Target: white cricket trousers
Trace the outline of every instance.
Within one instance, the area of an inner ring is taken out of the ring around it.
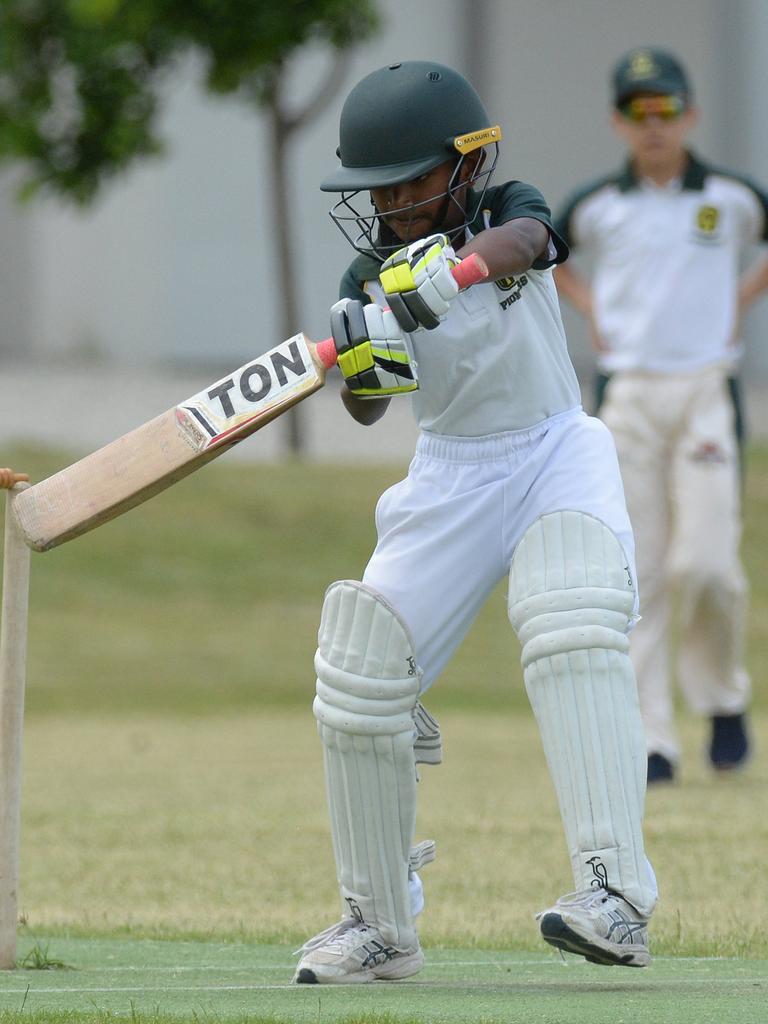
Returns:
[[[413,639],[418,664],[423,673],[422,692],[432,684],[459,645],[488,596],[509,571],[514,550],[528,527],[544,514],[565,510],[581,511],[600,519],[618,536],[634,577],[634,548],[614,443],[605,425],[579,408],[557,415],[529,429],[473,438],[421,433],[407,478],[385,491],[376,508],[378,542],[362,580],[383,595],[407,623]]]
[[[658,752],[673,761],[679,760],[679,744],[673,721],[669,637],[672,591],[680,594],[680,637],[677,661],[677,679],[692,711],[708,716],[743,712],[748,702],[750,685],[743,663],[743,637],[747,588],[739,556],[741,526],[739,457],[726,373],[723,367],[709,367],[698,371],[672,375],[632,371],[614,374],[608,385],[601,416],[616,440],[629,512],[635,536],[642,617],[631,635],[630,653],[634,664],[649,752]]]

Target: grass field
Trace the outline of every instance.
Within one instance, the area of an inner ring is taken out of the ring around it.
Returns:
[[[768,967],[765,962],[658,958],[647,971],[609,971],[572,958],[565,962],[539,952],[514,953],[479,950],[431,950],[426,970],[407,982],[336,988],[296,987],[285,984],[291,961],[283,947],[268,945],[77,939],[59,942],[59,949],[75,969],[25,974],[16,971],[0,979],[0,1005],[12,1007],[1,1020],[53,1024],[76,1021],[111,1021],[128,1008],[128,1019],[143,1024],[181,1020],[210,1024],[227,1021],[286,1021],[310,1024],[342,1020],[382,1024],[436,1022],[504,1021],[510,1024],[605,1024],[609,1022],[652,1021],[656,1024],[754,1024],[764,1020]],[[174,1018],[165,1014],[162,1007],[174,1006]]]
[[[705,725],[680,710],[686,760],[679,786],[649,792],[646,835],[663,894],[651,933],[655,962],[648,971],[608,971],[555,956],[538,939],[533,913],[572,887],[558,816],[517,664],[517,645],[506,619],[503,590],[493,597],[428,702],[445,729],[446,763],[422,773],[419,836],[438,840],[438,860],[424,872],[428,903],[420,928],[431,966],[410,983],[322,993],[285,988],[292,968],[291,949],[335,917],[336,901],[317,738],[311,713],[315,636],[324,587],[334,578],[358,577],[373,539],[372,511],[378,493],[404,469],[226,465],[226,459],[89,537],[33,559],[23,809],[20,954],[33,950],[39,962],[60,960],[76,970],[10,972],[0,977],[0,1021],[182,1020],[548,1021],[764,1021],[768,1002],[768,894],[765,879],[768,713],[765,685],[768,651],[768,449],[749,451],[745,561],[753,588],[748,650],[755,692],[756,757],[744,775],[713,779],[702,758]],[[12,452],[2,459],[40,478],[69,460],[53,453]]]

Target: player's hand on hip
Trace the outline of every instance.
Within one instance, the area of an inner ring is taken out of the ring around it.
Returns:
[[[450,271],[460,262],[445,235],[437,234],[413,243],[397,251],[383,263],[380,273],[380,281],[390,306],[404,332],[412,332],[421,327],[428,329],[436,327],[448,311],[450,302],[458,293],[459,288]]]
[[[337,362],[350,392],[359,398],[376,398],[411,392],[418,388],[417,367],[410,354],[404,337],[393,312],[373,304],[363,304],[360,300],[342,299],[331,307],[331,330],[337,353]]]

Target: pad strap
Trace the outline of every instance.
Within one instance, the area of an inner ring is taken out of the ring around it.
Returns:
[[[442,763],[442,745],[440,727],[436,720],[419,701],[416,705],[414,713],[414,722],[416,730],[416,738],[414,744],[415,759],[417,764],[436,765]]]

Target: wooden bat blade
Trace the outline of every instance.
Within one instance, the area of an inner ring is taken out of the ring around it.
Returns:
[[[14,512],[25,542],[36,551],[45,551],[81,535],[141,503],[201,467],[323,386],[331,355],[324,344],[315,345],[300,333],[171,409],[52,476],[26,489],[14,502]]]
[[[46,551],[87,532],[138,505],[204,465],[322,387],[328,370],[336,363],[336,350],[332,338],[315,344],[298,334],[173,408],[54,475],[24,490],[13,502],[14,514],[25,542],[36,551]],[[461,288],[486,280],[489,272],[483,260],[474,252],[451,270]]]

